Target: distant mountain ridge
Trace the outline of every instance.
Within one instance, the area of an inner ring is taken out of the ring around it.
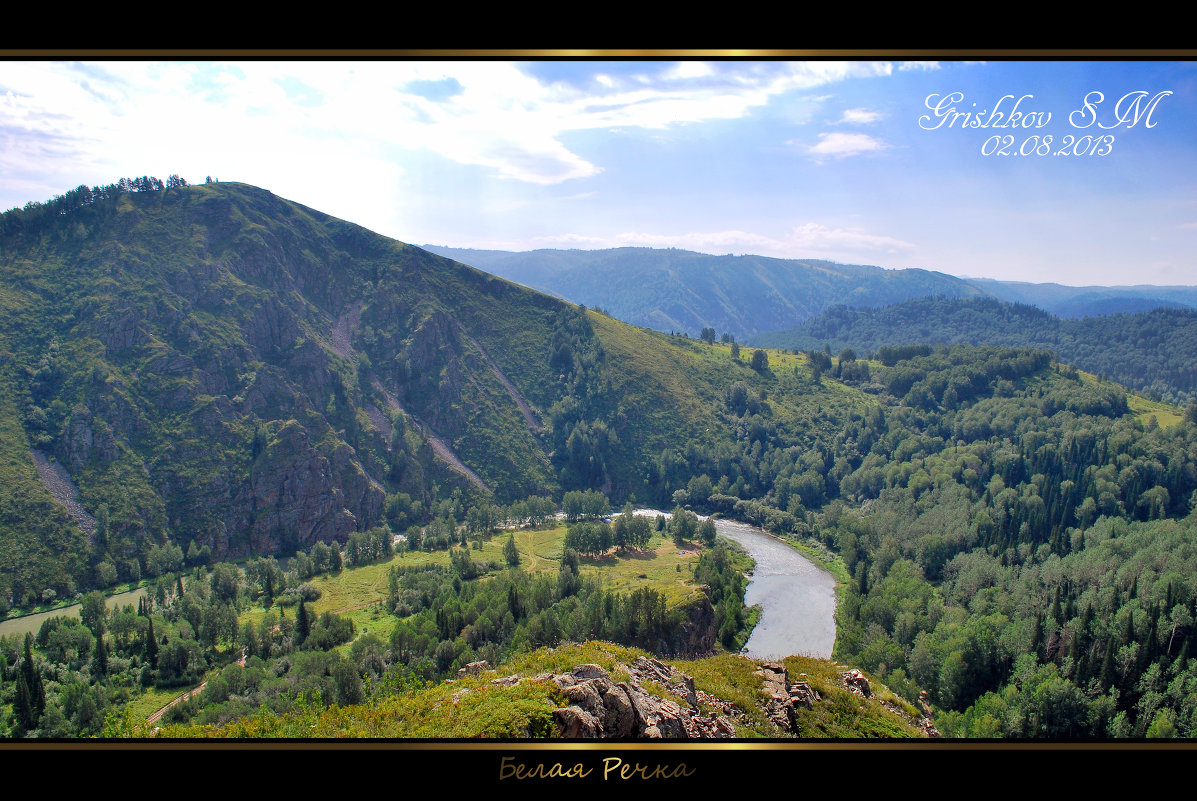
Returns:
[[[1163,286],[1075,287],[959,277],[921,269],[890,269],[817,260],[703,254],[684,250],[631,247],[601,250],[538,250],[521,252],[467,249],[424,245],[425,249],[570,301],[602,308],[620,320],[661,331],[697,334],[707,326],[742,339],[797,327],[831,307],[877,308],[921,297],[985,297],[1037,306],[1061,317],[1075,318],[1126,312],[1143,312],[1158,308],[1197,308],[1197,286]]]
[[[604,309],[620,320],[659,331],[685,333],[696,337],[705,326],[733,334],[738,339],[796,325],[838,302],[858,306],[875,306],[926,295],[977,296],[985,293],[961,279],[928,270],[895,270],[817,260],[790,260],[759,256],[716,256],[683,250],[630,247],[606,250],[540,250],[521,253],[462,249],[424,245],[424,249],[470,265],[515,282],[579,303]]]
[[[1197,308],[1197,286],[1171,285],[1095,286],[1072,287],[1055,283],[1036,283],[1005,281],[982,278],[964,279],[987,293],[1009,302],[1032,304],[1060,317],[1075,318],[1129,312],[1143,312],[1158,308]]]

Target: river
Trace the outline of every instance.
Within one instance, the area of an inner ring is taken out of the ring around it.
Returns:
[[[716,527],[718,534],[741,544],[756,562],[756,568],[746,591],[745,601],[748,606],[759,604],[762,609],[761,617],[745,646],[747,655],[759,659],[779,659],[792,654],[830,658],[835,640],[835,616],[836,600],[834,578],[798,551],[757,527],[735,521],[716,518]],[[655,510],[639,509],[635,513],[648,515],[669,514]]]
[[[76,603],[71,605],[48,611],[0,621],[0,636],[8,636],[14,634],[22,635],[27,632],[37,634],[41,625],[46,619],[57,616],[67,616],[80,617],[81,604]],[[136,604],[137,600],[145,595],[147,590],[144,586],[136,589],[116,594],[106,598],[106,605],[108,609],[118,608],[127,605]]]
[[[742,544],[756,562],[756,567],[744,599],[748,605],[761,604],[762,614],[746,645],[747,655],[758,659],[771,659],[794,655],[803,655],[830,658],[835,639],[835,580],[830,574],[818,567],[801,553],[759,528],[735,521],[715,519],[718,534]]]

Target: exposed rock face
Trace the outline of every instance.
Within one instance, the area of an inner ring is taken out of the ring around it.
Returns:
[[[604,668],[594,664],[581,664],[562,674],[542,673],[531,680],[554,683],[570,702],[552,713],[563,739],[730,739],[736,737],[735,721],[749,723],[749,717],[731,701],[709,695],[696,687],[693,678],[654,658],[640,657],[630,665],[620,665],[631,677],[625,682],[617,682]],[[769,699],[760,706],[779,732],[800,737],[812,733],[803,731],[799,709],[814,710],[817,703],[827,703],[801,673],[796,682],[790,682],[783,663],[763,663],[754,671]],[[928,737],[941,736],[932,723],[930,706],[923,704],[925,715],[916,719],[895,702],[880,700],[881,705]],[[856,669],[841,674],[846,686],[859,693],[869,686],[867,679]],[[476,675],[490,668],[485,662],[475,662],[458,671],[458,678]],[[527,679],[516,674],[491,680],[492,685],[510,687]],[[652,695],[643,687],[647,681],[666,689],[679,700]]]
[[[486,660],[482,660],[469,663],[464,667],[458,670],[458,679],[468,676],[480,674],[485,671],[491,669],[489,664]]]
[[[822,699],[804,679],[792,684],[788,682],[786,669],[784,665],[773,663],[765,663],[754,673],[762,678],[765,691],[770,694],[770,699],[764,708],[771,722],[783,730],[795,734],[800,733],[800,725],[795,707],[801,706],[809,710],[814,708],[814,703]]]
[[[328,456],[310,444],[306,430],[292,420],[281,428],[265,454],[258,461],[249,481],[235,500],[236,511],[245,516],[234,524],[250,530],[251,552],[276,552],[279,532],[293,532],[298,546],[306,549],[317,541],[345,541],[358,526],[358,520],[373,521],[379,519],[385,492],[372,483],[353,457],[352,449],[342,442]]]
[[[666,739],[726,739],[736,736],[733,722],[723,715],[707,716],[700,713],[699,700],[692,678],[656,660],[642,657],[626,669],[632,678],[627,682],[615,682],[605,670],[594,664],[579,665],[563,675],[541,674],[535,680],[555,682],[572,704],[553,712],[563,737],[573,739],[624,738]],[[641,682],[649,680],[664,684],[684,699],[686,705],[651,695],[642,688]],[[495,681],[511,683],[510,677]]]
[[[702,654],[709,653],[714,649],[717,632],[715,622],[714,610],[705,594],[700,600],[688,606],[689,619],[680,628],[673,652],[683,654]]]

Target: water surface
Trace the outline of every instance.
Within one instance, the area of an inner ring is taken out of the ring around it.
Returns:
[[[718,533],[743,545],[756,562],[756,568],[746,592],[745,602],[749,605],[761,604],[762,614],[746,645],[747,655],[759,659],[778,659],[792,654],[830,658],[835,639],[835,580],[798,551],[758,528],[734,521],[715,519]]]

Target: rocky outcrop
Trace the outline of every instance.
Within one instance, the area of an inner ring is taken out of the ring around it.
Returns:
[[[717,714],[713,716],[701,713],[699,706],[700,700],[692,679],[671,666],[649,658],[641,657],[625,668],[631,678],[626,682],[616,682],[601,666],[590,664],[580,665],[563,674],[541,674],[536,680],[554,682],[572,703],[553,712],[563,737],[573,739],[639,738],[648,739],[727,739],[735,736],[735,729],[730,717]],[[652,695],[643,688],[642,682],[654,681],[667,687],[681,702]]]
[[[705,594],[685,607],[687,619],[680,627],[671,652],[679,654],[707,654],[714,650],[717,633],[714,610],[708,598]]]
[[[309,442],[308,432],[294,420],[281,426],[268,445],[267,450],[255,463],[251,477],[234,503],[247,520],[233,522],[229,530],[237,530],[237,523],[249,529],[251,553],[276,553],[284,536],[305,550],[317,541],[346,541],[350,532],[379,520],[385,494],[361,469],[354,457],[353,449],[343,443],[336,445],[328,455]]]
[[[57,455],[60,460],[69,465],[72,472],[78,473],[89,460],[94,457],[102,463],[114,462],[118,455],[117,442],[111,426],[105,421],[96,417],[88,406],[80,404],[73,408],[71,414],[64,423],[62,432],[59,438]]]
[[[764,710],[772,723],[784,731],[799,735],[801,728],[797,711],[798,706],[812,711],[815,702],[820,701],[821,697],[804,678],[793,684],[789,683],[785,666],[777,663],[766,663],[753,673],[762,678],[764,691],[770,696]]]
[[[611,672],[596,664],[580,664],[563,673],[542,673],[532,677],[515,674],[491,679],[489,685],[508,688],[528,680],[548,684],[567,701],[551,712],[561,739],[735,739],[738,724],[759,729],[760,719],[729,700],[713,696],[696,687],[694,679],[673,666],[651,657],[641,656],[630,664],[616,664]],[[790,682],[784,663],[753,663],[763,693],[757,707],[775,728],[774,736],[825,736],[825,714],[816,712],[819,705],[833,704],[812,686],[803,672]],[[869,687],[869,704],[878,704],[926,737],[940,737],[931,720],[931,708],[923,701],[924,716],[917,718],[896,702],[881,698]],[[868,686],[868,680],[858,669],[840,673],[844,686],[859,694]],[[452,684],[492,671],[487,661],[478,661],[461,668]],[[452,695],[454,705],[478,687],[469,683]],[[627,672],[627,681],[618,681],[613,674]]]
[[[870,698],[873,694],[867,678],[857,669],[852,669],[842,674],[842,678],[847,689],[863,698]]]

